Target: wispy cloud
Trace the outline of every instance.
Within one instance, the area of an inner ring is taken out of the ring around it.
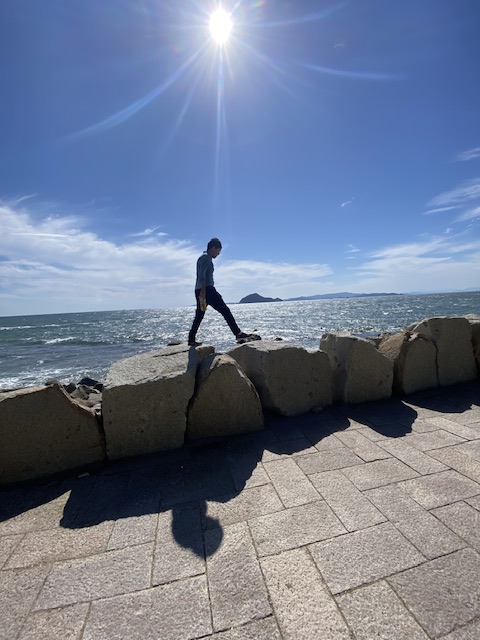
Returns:
[[[448,191],[446,191],[433,198],[427,205],[429,207],[458,207],[464,205],[464,204],[480,198],[480,177],[477,177],[464,182],[460,185]]]
[[[104,239],[88,228],[84,216],[49,216],[9,204],[0,206],[0,307],[2,315],[17,315],[21,313],[39,313],[126,308],[150,308],[192,305],[196,261],[203,249],[183,240],[173,239],[153,229],[142,230],[133,239],[120,244]],[[222,256],[216,275],[216,282],[226,299],[236,300],[258,289],[266,294],[284,297],[313,292],[323,276],[331,274],[330,266],[321,264],[297,264],[254,261],[230,261]]]
[[[345,253],[358,253],[360,250],[353,244],[349,244]]]
[[[390,291],[441,291],[480,287],[480,241],[466,241],[466,234],[449,234],[448,237],[436,237],[413,243],[389,246],[372,253],[371,259],[365,262],[355,271],[359,287],[366,290]]]
[[[462,183],[453,189],[443,192],[431,200],[427,204],[428,209],[423,215],[428,215],[454,211],[456,212],[455,217],[452,221],[457,223],[470,222],[480,218],[480,177],[476,177]]]
[[[468,161],[475,159],[480,158],[480,147],[477,147],[472,149],[462,152],[457,155],[456,160],[461,162]]]

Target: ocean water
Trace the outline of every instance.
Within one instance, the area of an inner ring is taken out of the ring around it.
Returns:
[[[42,384],[53,377],[63,382],[78,382],[84,375],[102,381],[112,363],[135,354],[164,347],[171,342],[186,342],[194,311],[194,307],[136,310],[0,317],[0,390]],[[265,339],[282,338],[285,342],[299,344],[308,348],[318,348],[320,337],[324,332],[346,330],[356,335],[369,336],[384,332],[397,332],[414,322],[433,316],[462,316],[468,314],[480,314],[480,292],[463,293],[383,296],[311,301],[229,305],[241,329],[245,331],[256,331]],[[214,345],[218,353],[225,352],[235,345],[234,339],[222,317],[213,310],[209,309],[197,335],[197,340]]]

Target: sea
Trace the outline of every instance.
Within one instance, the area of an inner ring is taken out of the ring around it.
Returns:
[[[56,379],[62,383],[77,382],[86,376],[101,382],[114,362],[141,353],[162,348],[172,343],[186,343],[189,329],[194,316],[194,307],[128,310],[0,317],[0,389],[5,390],[45,384],[49,380]],[[307,348],[318,348],[322,333],[334,331],[347,331],[362,337],[370,337],[386,332],[399,332],[417,321],[436,316],[463,316],[469,314],[480,314],[480,291],[451,293],[412,295],[393,295],[229,305],[241,329],[247,332],[258,332],[263,339],[272,340],[280,339],[287,343],[299,344]],[[217,353],[225,352],[235,346],[234,338],[222,317],[209,307],[196,339],[214,345]]]

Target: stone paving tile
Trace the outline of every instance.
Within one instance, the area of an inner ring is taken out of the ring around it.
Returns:
[[[480,511],[480,495],[478,496],[474,496],[476,497],[466,499],[465,502],[467,503],[479,511]]]
[[[346,640],[351,638],[349,631],[333,599],[327,590],[311,558],[306,549],[297,549],[261,559],[261,563],[274,609],[284,640]]]
[[[3,570],[0,575],[0,638],[7,640],[15,638],[26,618],[48,573],[50,567],[46,565],[27,569]]]
[[[459,422],[448,419],[444,416],[439,416],[431,419],[431,422],[436,425],[441,429],[458,436],[467,440],[476,440],[480,438],[480,430],[468,426]]]
[[[422,451],[427,451],[438,448],[451,446],[465,442],[465,439],[448,432],[441,429],[424,433],[412,433],[404,437],[403,440],[412,446]]]
[[[337,438],[335,434],[330,434],[321,439],[320,441],[315,444],[315,449],[318,451],[328,451],[341,448],[345,448],[345,445]]]
[[[267,462],[297,455],[305,455],[309,453],[315,453],[317,450],[306,437],[300,438],[274,443],[265,450],[262,457],[262,462]]]
[[[428,640],[428,637],[388,584],[384,580],[345,594],[337,596],[336,600],[348,623],[354,632],[356,640],[370,640],[374,639],[383,640]]]
[[[120,549],[128,546],[141,544],[154,541],[156,532],[158,516],[155,512],[154,514],[132,516],[120,519],[115,522],[113,528],[107,547],[108,550]]]
[[[269,616],[272,612],[269,602],[266,588],[246,523],[239,523],[223,528],[212,529],[205,533],[205,544],[207,560],[207,572],[214,631],[222,631],[234,626],[239,626],[252,620]]]
[[[401,440],[388,440],[380,443],[380,446],[390,454],[397,458],[422,475],[425,475],[445,470],[449,468],[442,463],[414,447],[408,444],[408,440],[405,439]]]
[[[44,563],[83,557],[105,551],[113,526],[113,522],[106,522],[90,528],[82,529],[64,529],[60,528],[43,530],[26,534],[11,556],[5,567],[9,568],[20,568]]]
[[[79,603],[144,589],[150,586],[150,579],[153,544],[146,544],[135,547],[107,552],[84,559],[58,563],[54,564],[37,599],[35,610],[55,608],[71,604]]]
[[[429,421],[429,419],[418,418],[412,425],[412,432],[421,434],[439,430],[438,429],[438,426]]]
[[[22,540],[23,536],[22,534],[15,534],[17,535],[3,536],[0,537],[0,569],[3,567],[18,544]]]
[[[399,483],[399,486],[409,493],[413,499],[426,509],[431,509],[442,506],[480,494],[480,484],[473,481],[457,472],[452,470],[446,471],[414,479]]]
[[[89,608],[87,603],[71,605],[61,609],[57,609],[33,612],[27,619],[21,630],[18,640],[79,640],[81,636]]]
[[[410,495],[399,486],[394,484],[369,490],[364,493],[383,514],[390,520],[394,522],[408,519],[421,514],[425,513],[425,509],[418,504]]]
[[[392,524],[387,522],[368,529],[357,531],[331,540],[313,544],[309,547],[314,559],[331,591],[336,594],[382,578],[422,563],[425,559]]]
[[[125,513],[124,506],[128,488],[129,478],[125,472],[120,474],[100,475],[93,479],[94,483],[90,491],[87,490],[90,483],[86,484],[86,492],[81,487],[77,495],[77,487],[71,494],[63,515],[62,522],[67,526],[78,528],[89,527],[108,520],[115,521]]]
[[[465,502],[458,502],[453,504],[433,510],[432,513],[453,531],[464,540],[467,544],[480,553],[480,512]]]
[[[361,465],[364,461],[352,451],[345,447],[321,451],[314,454],[303,456],[297,460],[297,463],[304,473],[308,475],[352,466],[353,465]]]
[[[339,470],[310,475],[310,479],[312,483],[329,505],[348,531],[352,531],[368,527],[385,521],[385,517]]]
[[[280,634],[275,618],[272,616],[270,617],[228,630],[228,631],[216,633],[209,636],[205,639],[224,640],[283,640]]]
[[[325,501],[319,501],[284,510],[280,512],[255,518],[249,521],[250,530],[259,556],[269,555],[339,535],[347,531]]]
[[[235,488],[238,491],[267,484],[271,482],[260,460],[252,458],[251,454],[246,453],[244,454],[237,454],[234,456],[229,456],[229,464]]]
[[[337,438],[365,462],[383,459],[391,457],[386,451],[378,446],[357,429],[345,431],[337,434]]]
[[[436,559],[388,578],[390,584],[418,621],[431,637],[437,637],[452,631],[458,626],[471,622],[480,615],[480,556],[471,549],[464,549],[444,557]]]
[[[401,520],[395,523],[396,528],[428,559],[432,559],[458,550],[466,546],[464,541],[443,524],[428,511],[423,512],[405,520]]]
[[[457,447],[450,447],[446,449],[440,449],[429,452],[429,455],[442,462],[443,462],[463,475],[480,484],[480,462],[468,455],[457,449]]]
[[[69,498],[69,492],[43,504],[41,504],[25,511],[12,518],[0,522],[0,536],[11,535],[54,528],[59,525],[63,515],[65,506]]]
[[[460,422],[466,425],[471,424],[475,428],[480,428],[480,408],[478,406],[465,410],[461,411],[460,413],[456,413],[450,414],[446,412],[444,413],[445,418]]]
[[[480,637],[480,619],[479,619],[453,632],[443,636],[442,640],[478,640]]]
[[[361,491],[391,484],[404,480],[417,477],[417,473],[397,459],[392,458],[384,460],[376,461],[342,469],[342,473]]]
[[[299,467],[292,458],[264,463],[264,466],[281,500],[286,508],[299,505],[318,500],[319,494]],[[302,461],[310,456],[303,456],[298,459],[298,465],[301,465]]]
[[[375,443],[379,443],[379,442],[392,439],[388,436],[383,434],[368,426],[363,425],[361,429],[358,429],[358,432],[371,441]]]
[[[200,509],[196,502],[175,506],[171,511],[160,513],[158,517],[158,527],[154,551],[152,581],[154,585],[163,584],[178,579],[186,578],[205,573],[204,549]]]
[[[284,509],[283,505],[279,497],[272,484],[270,483],[263,485],[247,489],[236,495],[230,496],[218,496],[207,502],[207,506],[206,519],[204,525],[204,529],[213,528],[216,526],[223,526],[246,520],[260,515],[273,513]],[[320,498],[317,493],[316,498]]]
[[[208,591],[205,576],[198,576],[134,593],[121,595],[92,603],[86,626],[82,640],[111,640],[115,638],[134,640],[188,640],[210,634],[212,630],[208,598]]]
[[[474,440],[476,441],[467,442],[463,444],[455,446],[455,450],[471,457],[476,461],[480,462],[480,440]]]

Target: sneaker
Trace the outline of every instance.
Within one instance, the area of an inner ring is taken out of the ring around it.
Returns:
[[[204,343],[195,341],[189,341],[188,344],[188,346],[192,347],[196,347],[195,348],[200,346]]]
[[[240,332],[236,337],[237,342],[242,343],[248,342],[250,341],[261,340],[261,336],[257,334],[252,333],[250,334],[242,332]]]

